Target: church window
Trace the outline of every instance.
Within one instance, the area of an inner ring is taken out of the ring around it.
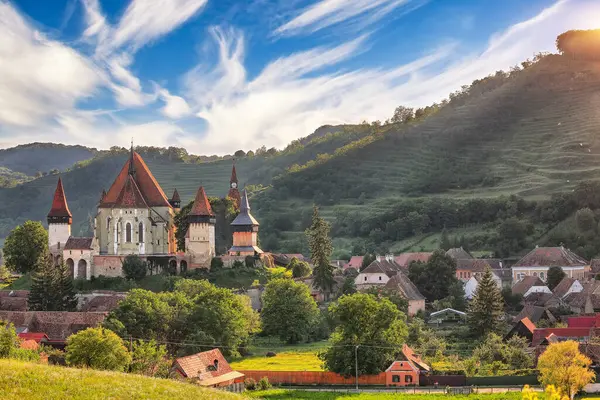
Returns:
[[[126,225],[126,242],[131,242],[132,236],[132,228],[130,223],[128,222]]]
[[[138,237],[139,235],[138,241],[139,243],[143,243],[144,239],[144,227],[142,222],[139,223],[139,228]]]

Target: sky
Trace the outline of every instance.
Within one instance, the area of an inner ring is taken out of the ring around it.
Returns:
[[[135,145],[185,147],[190,153],[223,155],[264,146],[282,148],[294,139],[306,136],[322,125],[387,120],[398,105],[421,107],[441,100],[461,86],[501,69],[505,70],[541,52],[555,52],[555,36],[569,29],[600,29],[600,0],[157,0],[0,0],[0,148],[32,142],[57,142],[102,148]]]

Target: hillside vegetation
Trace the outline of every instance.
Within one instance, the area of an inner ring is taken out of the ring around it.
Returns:
[[[11,360],[0,360],[0,397],[4,400],[49,400],[68,399],[72,400],[115,399],[149,399],[164,400],[188,399],[192,398],[202,400],[240,399],[244,397],[224,392],[201,388],[195,385],[164,379],[149,378],[139,375],[51,366],[27,363]]]
[[[49,143],[30,143],[32,144],[21,145],[11,148],[0,150],[0,166],[30,176],[34,176],[38,173],[48,172],[54,169],[61,171],[70,167],[77,162],[92,158],[97,152],[97,150],[81,146],[70,146],[61,144]]]

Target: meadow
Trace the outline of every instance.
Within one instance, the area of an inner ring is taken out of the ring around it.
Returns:
[[[0,398],[4,400],[57,400],[61,399],[78,400],[112,399],[117,400],[125,399],[174,400],[179,399],[218,400],[241,399],[245,397],[233,394],[201,388],[197,386],[172,380],[151,378],[138,375],[61,367],[27,363],[11,360],[0,360]]]
[[[453,400],[521,400],[522,396],[520,392],[514,392],[494,394],[486,394],[454,395],[450,396],[442,394],[409,394],[393,393],[375,392],[351,393],[343,391],[333,392],[290,390],[282,390],[281,389],[260,392],[248,392],[247,395],[252,398],[267,400],[282,400],[286,399],[307,400],[438,400],[451,398]]]
[[[323,371],[322,361],[318,358],[317,353],[327,347],[328,341],[323,341],[311,343],[294,345],[288,345],[282,344],[269,338],[264,339],[255,339],[249,350],[253,355],[235,360],[230,363],[233,369],[240,370],[257,370],[280,371]],[[266,357],[266,352],[273,352],[277,355],[273,357]]]

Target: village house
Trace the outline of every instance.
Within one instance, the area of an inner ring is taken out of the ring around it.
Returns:
[[[394,361],[385,371],[386,377],[386,386],[419,386],[419,379],[421,374],[430,372],[431,368],[426,364],[422,360],[410,347],[404,344],[401,354],[398,360]]]
[[[215,349],[184,357],[178,358],[175,360],[171,369],[171,377],[182,379],[187,379],[201,386],[214,388],[239,393],[244,391],[244,374],[233,370],[223,356],[219,349]]]
[[[533,339],[533,335],[536,328],[535,324],[526,317],[518,321],[509,332],[505,335],[504,340],[506,341],[515,336],[526,338],[529,343]]]
[[[385,257],[378,257],[355,278],[355,284],[358,290],[365,290],[375,287],[394,291],[408,300],[408,314],[413,315],[422,310],[425,311],[425,298],[402,270],[401,266],[395,262],[393,256],[387,256]]]
[[[456,261],[457,260],[473,259],[474,257],[469,253],[461,247],[457,247],[459,248],[452,248],[447,251],[446,250],[446,255],[450,257]]]
[[[583,289],[577,292],[572,292],[563,297],[562,301],[566,307],[568,307],[573,313],[580,314],[588,314],[600,311],[600,281],[593,280],[588,282],[582,283]]]
[[[405,271],[407,271],[409,267],[412,262],[416,262],[427,263],[431,257],[433,253],[431,252],[408,252],[406,253],[402,253],[394,258],[394,261]]]
[[[558,247],[537,247],[527,254],[511,267],[514,282],[518,282],[527,276],[539,277],[542,281],[546,281],[549,268],[555,266],[561,267],[565,273],[567,277],[579,279],[583,279],[590,268],[589,262],[562,246]]]
[[[354,269],[358,272],[359,271],[361,266],[362,266],[362,261],[364,256],[352,256],[349,261],[345,264],[343,266],[343,271],[345,271],[349,269]]]
[[[522,295],[524,298],[533,293],[546,293],[551,295],[552,293],[548,287],[539,277],[535,276],[525,276],[520,280],[513,285],[512,290],[512,295]]]
[[[473,274],[466,282],[464,286],[465,298],[472,299],[474,296],[478,286],[481,279],[481,274]],[[492,277],[494,282],[498,288],[498,289],[502,290],[502,282],[501,278],[496,275],[492,273]]]
[[[582,292],[584,288],[580,281],[574,278],[566,277],[561,280],[561,281],[552,291],[552,296],[546,301],[544,305],[551,308],[558,308],[562,306],[568,306],[568,302],[564,300],[572,293],[578,293]]]
[[[546,307],[541,306],[537,306],[530,304],[526,304],[516,317],[513,318],[513,321],[517,322],[522,320],[522,319],[526,318],[533,323],[537,324],[543,321],[547,322],[552,323],[556,322],[556,318],[550,310]]]

